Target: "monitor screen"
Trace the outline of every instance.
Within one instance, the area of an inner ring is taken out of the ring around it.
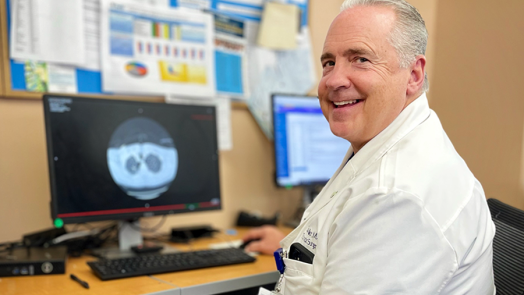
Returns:
[[[44,97],[44,107],[51,192],[52,217],[61,219],[64,223],[75,223],[102,220],[126,220],[148,216],[217,209],[221,209],[215,107],[165,104],[48,95]]]
[[[350,145],[347,140],[337,137],[331,132],[329,124],[322,113],[318,98],[313,96],[300,96],[281,94],[273,94],[272,99],[272,107],[274,138],[276,177],[277,185],[283,187],[325,184],[330,178],[340,165]]]

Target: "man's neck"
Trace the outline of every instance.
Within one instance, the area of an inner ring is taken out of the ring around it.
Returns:
[[[415,95],[413,95],[409,97],[406,97],[406,104],[402,110],[401,112],[414,101],[418,98],[422,96],[424,93],[425,92],[421,90]],[[354,154],[355,154],[367,144],[370,140],[363,143],[357,144],[359,143],[352,143],[350,142],[353,147],[353,150]],[[377,135],[381,133],[379,131],[379,133]]]
[[[408,106],[414,101],[421,96],[425,92],[421,89],[420,91],[415,94],[407,96],[406,99],[406,103],[403,109],[403,110]]]

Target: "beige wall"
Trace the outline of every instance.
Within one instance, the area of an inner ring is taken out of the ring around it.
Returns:
[[[428,33],[428,42],[426,50],[426,55],[427,61],[426,70],[430,84],[430,89],[432,86],[432,82],[434,75],[435,54],[436,42],[436,22],[438,13],[437,8],[438,0],[406,0],[418,9],[425,22]],[[432,96],[431,92],[427,95],[430,100]]]
[[[310,29],[313,53],[313,62],[314,60],[317,76],[317,80],[319,80],[321,76],[322,70],[320,59],[322,52],[324,40],[332,20],[337,16],[340,11],[340,7],[344,0],[332,0],[328,1],[310,1],[310,7],[309,11],[310,19]],[[313,95],[317,95],[317,88],[316,86],[311,89],[310,93]]]
[[[524,10],[524,1],[520,0],[490,1],[484,0],[439,0],[438,4],[437,31],[434,76],[430,91],[432,99],[430,103],[441,119],[444,127],[455,146],[470,168],[483,185],[487,197],[497,198],[519,208],[524,209],[524,191],[523,187],[524,173],[523,147],[524,121],[524,87],[522,71],[524,67],[524,18],[522,14]]]

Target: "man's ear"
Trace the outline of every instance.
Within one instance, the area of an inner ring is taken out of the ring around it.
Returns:
[[[407,85],[406,94],[408,96],[418,95],[423,87],[424,82],[425,78],[425,73],[426,59],[424,55],[418,55],[415,60],[412,64],[410,68],[411,71],[409,80]]]

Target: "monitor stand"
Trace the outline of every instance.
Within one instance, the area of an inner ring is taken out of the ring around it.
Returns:
[[[140,219],[128,221],[119,221],[118,226],[118,231],[119,251],[129,251],[132,246],[143,244],[143,239],[142,235],[140,231]]]
[[[105,247],[98,249],[93,250],[94,255],[101,258],[112,259],[130,257],[138,255],[131,250],[132,246],[143,244],[143,239],[142,234],[140,231],[140,222],[139,218],[134,220],[127,220],[118,222],[118,247],[114,246]],[[180,252],[177,249],[164,245],[164,250],[163,248],[162,253],[167,253]]]
[[[324,186],[318,185],[314,186],[304,186],[303,189],[303,194],[302,201],[300,205],[297,209],[293,217],[293,219],[287,222],[286,225],[290,227],[295,228],[299,225],[305,210],[306,210],[309,205],[311,204],[315,197],[319,194],[323,187]]]

